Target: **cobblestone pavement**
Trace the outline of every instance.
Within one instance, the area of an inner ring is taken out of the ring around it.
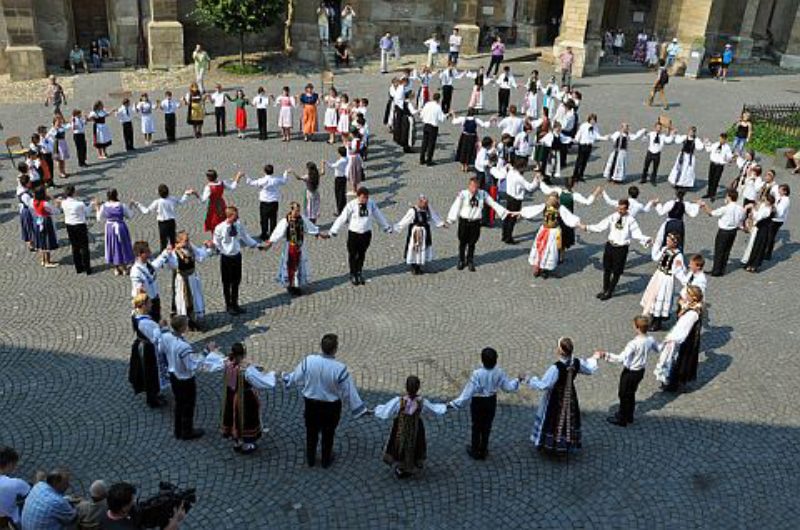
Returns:
[[[337,461],[329,471],[304,467],[302,403],[295,393],[279,389],[267,395],[263,414],[270,429],[254,456],[240,457],[216,434],[223,386],[219,373],[200,376],[197,423],[211,434],[191,443],[173,440],[170,409],[154,412],[132,395],[126,380],[130,341],[129,282],[102,268],[102,236],[98,224],[91,227],[96,275],[75,276],[67,246],[54,253],[62,267],[44,271],[19,241],[12,169],[4,162],[0,212],[0,241],[5,252],[0,278],[4,309],[0,329],[0,441],[22,451],[21,473],[63,464],[74,470],[76,490],[85,493],[92,479],[131,480],[148,496],[161,479],[198,488],[198,502],[187,518],[186,528],[477,528],[481,527],[602,528],[796,528],[800,467],[796,460],[800,417],[789,396],[800,380],[792,358],[800,324],[795,296],[800,274],[795,240],[800,216],[791,214],[773,260],[759,275],[749,275],[733,262],[728,276],[710,281],[710,323],[704,335],[699,378],[691,392],[672,397],[660,394],[650,370],[640,390],[637,424],[623,431],[604,422],[615,402],[619,367],[608,365],[577,383],[584,414],[585,451],[563,463],[540,458],[528,441],[538,396],[529,390],[501,398],[489,460],[473,463],[464,452],[470,419],[464,411],[428,421],[429,461],[422,477],[397,483],[379,457],[389,426],[373,418],[342,421],[336,441]],[[581,356],[600,348],[619,350],[631,336],[631,320],[654,266],[647,251],[633,250],[617,296],[605,303],[598,302],[603,235],[583,235],[556,279],[534,279],[526,259],[537,225],[524,221],[518,224],[519,247],[503,246],[497,229],[482,232],[475,274],[455,270],[455,230],[434,233],[437,258],[428,275],[411,277],[400,260],[405,237],[376,234],[366,263],[367,286],[354,288],[348,282],[343,238],[309,242],[314,284],[310,295],[291,300],[274,281],[278,253],[245,252],[242,300],[248,314],[232,320],[223,311],[217,260],[200,265],[213,330],[190,338],[223,346],[244,339],[253,360],[272,370],[290,370],[328,331],[340,334],[341,358],[348,363],[370,407],[400,392],[407,374],[420,375],[425,395],[437,400],[455,396],[486,345],[495,346],[508,373],[542,373],[553,360],[556,338],[571,335]],[[306,161],[333,157],[334,149],[321,141],[281,143],[275,138],[276,113],[270,111],[271,140],[206,137],[194,141],[182,123],[178,145],[157,144],[127,156],[116,122],[111,160],[92,164],[72,178],[83,196],[101,195],[110,185],[120,189],[123,200],[153,200],[158,183],[167,182],[174,191],[203,185],[203,171],[212,166],[227,178],[239,168],[256,174],[264,163],[300,169]],[[365,181],[388,217],[396,221],[421,191],[442,214],[467,179],[450,160],[458,134],[452,125],[443,127],[435,168],[419,167],[416,156],[401,154],[380,124],[388,77],[349,75],[336,80],[349,94],[370,96],[373,138]],[[702,136],[712,137],[734,119],[743,102],[796,101],[800,76],[717,81],[673,79],[670,84],[671,115],[680,129],[696,122]],[[641,105],[652,79],[649,74],[623,73],[580,80],[585,95],[583,113],[598,112],[604,132],[626,119],[634,129],[652,124],[659,112]],[[25,134],[49,116],[38,106],[2,106],[6,132]],[[73,99],[84,107],[118,87],[119,75],[82,78]],[[705,216],[688,220],[688,252],[702,251],[708,259],[716,224]],[[244,187],[226,195],[242,209],[245,226],[257,233],[257,191]],[[202,207],[196,201],[179,211],[179,225],[201,241]],[[158,243],[155,218],[138,216],[131,222],[132,237]],[[598,186],[608,145],[600,145],[580,192]],[[677,150],[667,147],[659,186],[643,192],[666,199],[672,194],[662,180]],[[332,182],[322,178],[323,226],[333,221]],[[596,222],[610,210],[599,203],[576,211],[584,220]],[[637,142],[631,152],[630,171],[641,168],[645,147]],[[301,183],[291,182],[283,201],[302,199]],[[456,88],[456,110],[465,108],[468,84]],[[640,223],[653,235],[660,220],[649,214]],[[708,162],[701,154],[698,174],[703,185]],[[161,274],[162,297],[169,298],[168,275]],[[733,254],[740,257],[746,237],[739,235]],[[272,93],[288,81],[265,80]],[[289,80],[296,89],[315,77]],[[780,182],[797,182],[780,168]],[[495,107],[495,91],[488,90],[487,104]]]

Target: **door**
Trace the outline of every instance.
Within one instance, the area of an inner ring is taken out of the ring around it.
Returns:
[[[73,16],[75,27],[76,42],[82,47],[87,48],[91,41],[99,38],[103,36],[109,36],[106,0],[73,0],[72,4]]]

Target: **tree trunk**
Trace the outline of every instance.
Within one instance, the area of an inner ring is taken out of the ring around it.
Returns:
[[[287,55],[291,55],[293,50],[292,49],[292,37],[291,33],[294,15],[294,0],[287,0],[287,12],[284,31],[284,53]]]
[[[239,46],[240,64],[243,68],[245,64],[244,42],[244,32],[240,32],[239,35]]]

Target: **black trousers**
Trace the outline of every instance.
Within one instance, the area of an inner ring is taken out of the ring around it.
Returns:
[[[90,252],[89,248],[88,229],[86,224],[77,224],[75,225],[66,225],[67,232],[71,247],[74,266],[77,273],[91,273]]]
[[[179,379],[173,373],[169,373],[171,386],[175,401],[174,408],[174,436],[178,439],[183,439],[189,437],[192,433],[194,429],[194,416],[196,401],[196,381],[194,377],[187,379]]]
[[[425,124],[423,128],[423,134],[420,155],[420,164],[432,163],[435,148],[438,135],[438,127],[427,124]]]
[[[712,162],[709,167],[708,176],[708,180],[707,195],[712,198],[716,196],[719,184],[724,168],[724,164],[717,164]]]
[[[256,113],[260,140],[267,140],[267,109],[257,109]]]
[[[502,241],[507,242],[513,240],[513,232],[517,218],[508,214],[503,221],[502,236]],[[506,205],[507,210],[515,212],[520,210],[522,201],[509,196],[507,196]]]
[[[370,245],[372,235],[371,231],[363,233],[359,233],[348,231],[348,235],[347,246],[350,275],[359,274],[363,271],[363,267],[367,251]]]
[[[474,259],[475,246],[480,236],[481,220],[467,220],[459,217],[458,229],[459,249],[459,263],[473,263]]]
[[[768,236],[764,258],[767,260],[771,260],[776,239],[779,231],[783,224],[783,222],[777,222],[773,220],[769,228]]]
[[[173,143],[176,141],[176,117],[175,113],[165,113],[164,117],[165,129],[166,137],[168,142]]]
[[[510,99],[511,90],[502,88],[498,90],[498,115],[502,117],[507,116]]]
[[[87,155],[87,147],[86,138],[84,133],[77,133],[73,135],[73,139],[75,144],[77,157],[79,166],[82,167],[86,165]]]
[[[342,406],[341,401],[328,402],[304,398],[305,406],[304,416],[306,428],[306,453],[308,466],[314,465],[316,458],[316,450],[321,436],[321,444],[322,466],[330,465],[332,459],[334,436],[340,419]]]
[[[486,72],[486,75],[493,75],[491,74],[493,66],[495,71],[494,75],[497,75],[499,71],[499,68],[504,58],[503,54],[498,56],[492,55],[490,58],[489,66]]]
[[[485,458],[488,451],[488,444],[493,422],[495,416],[497,400],[496,395],[485,397],[476,396],[472,398],[470,405],[471,420],[472,424],[471,429],[471,442],[473,453],[480,458]]]
[[[625,267],[629,247],[628,245],[620,246],[614,246],[608,241],[605,246],[603,257],[603,266],[604,270],[603,283],[603,292],[613,292],[616,287]]]
[[[224,106],[222,107],[215,107],[215,120],[216,132],[217,136],[226,136],[226,111]]]
[[[259,203],[260,223],[261,233],[260,238],[265,241],[269,238],[272,232],[275,228],[277,224],[277,220],[279,204],[278,202],[262,202]]]
[[[126,151],[130,151],[134,150],[134,138],[133,125],[130,121],[128,122],[123,122],[122,125],[124,142]]]
[[[575,162],[572,179],[578,179],[582,180],[591,155],[593,145],[589,144],[580,144],[578,147],[577,157]]]
[[[714,259],[712,271],[712,275],[724,275],[726,271],[727,263],[729,259],[730,253],[735,241],[737,233],[737,229],[725,230],[719,229],[715,237],[714,248]]]
[[[160,322],[161,318],[161,307],[160,298],[161,297],[157,296],[151,299],[151,308],[149,314],[153,321]]]
[[[220,255],[220,268],[224,299],[226,308],[233,308],[238,307],[239,290],[242,274],[242,255],[240,253],[233,256]]]
[[[635,370],[631,370],[624,368],[620,376],[618,391],[618,396],[620,400],[620,405],[617,417],[620,422],[625,424],[634,422],[634,414],[636,401],[635,398],[638,387],[644,376],[645,369]]]
[[[142,355],[146,399],[146,403],[151,407],[158,407],[160,404],[160,386],[158,366],[155,351],[153,347],[146,347]]]
[[[648,171],[650,171],[650,180],[651,184],[655,185],[657,181],[657,174],[660,162],[661,153],[653,153],[648,150],[646,156],[642,173],[641,180],[642,184],[647,181]]]
[[[347,177],[335,177],[334,182],[334,190],[336,205],[336,209],[337,215],[341,213],[344,209],[346,205],[346,201]]]
[[[176,223],[175,219],[169,219],[171,220],[158,221],[158,225],[160,244],[161,251],[167,248],[168,245],[175,245],[176,239]]]
[[[442,100],[441,104],[442,110],[445,114],[450,112],[451,104],[452,103],[453,87],[452,85],[443,85],[442,88]]]

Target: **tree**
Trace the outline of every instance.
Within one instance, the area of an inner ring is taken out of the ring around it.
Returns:
[[[197,0],[193,16],[200,23],[218,28],[226,33],[239,36],[240,64],[244,66],[244,38],[246,34],[263,32],[265,27],[273,25],[279,19],[284,10],[285,0]]]

